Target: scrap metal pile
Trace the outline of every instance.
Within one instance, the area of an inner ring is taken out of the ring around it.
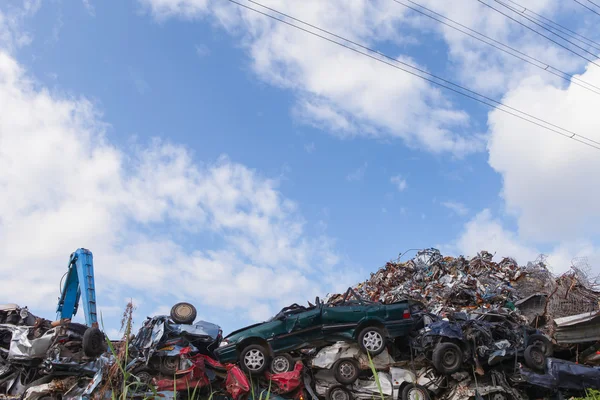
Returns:
[[[438,250],[428,248],[406,262],[390,262],[364,282],[342,293],[308,302],[307,306],[291,304],[267,321],[240,329],[224,337],[218,324],[196,320],[196,309],[189,303],[176,303],[169,316],[149,316],[135,335],[130,335],[130,307],[123,341],[115,341],[100,350],[96,341],[85,340],[88,327],[64,321],[53,322],[36,317],[16,306],[5,306],[0,312],[0,392],[9,397],[24,399],[145,398],[208,398],[228,400],[282,399],[299,400],[343,400],[383,398],[387,400],[461,400],[487,398],[491,400],[522,400],[585,395],[587,389],[600,389],[600,293],[583,268],[574,266],[558,278],[549,272],[542,258],[521,267],[510,257],[494,263],[491,253],[483,252],[472,258],[442,256]]]

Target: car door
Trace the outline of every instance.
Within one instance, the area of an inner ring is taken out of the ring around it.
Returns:
[[[344,338],[348,339],[352,339],[354,330],[360,321],[364,320],[367,316],[367,311],[366,307],[356,302],[350,302],[340,305],[324,307],[322,314],[323,330],[325,338],[332,337],[331,341]]]
[[[271,346],[275,352],[291,351],[322,340],[321,317],[321,307],[318,306],[299,313],[287,315],[285,321],[286,332],[271,340]]]

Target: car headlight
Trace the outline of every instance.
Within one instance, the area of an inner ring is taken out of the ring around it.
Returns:
[[[220,342],[219,347],[223,347],[228,345],[231,343],[228,340],[224,339]]]

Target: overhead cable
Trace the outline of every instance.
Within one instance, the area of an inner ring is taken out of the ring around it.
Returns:
[[[597,15],[600,16],[600,14],[599,12],[584,4],[577,0],[572,0],[584,7],[592,12]]]
[[[528,13],[534,15],[534,17],[530,17],[543,24],[551,27],[551,29],[555,29],[565,34],[578,41],[596,49],[600,51],[600,43],[584,36],[566,27],[539,14],[532,10],[527,8],[513,0],[505,0],[508,2],[522,9],[516,11],[522,14]]]
[[[276,13],[294,21],[298,22],[363,49],[367,50],[368,53],[297,25],[278,17],[251,7],[236,0],[226,0],[232,3],[312,35],[392,67],[405,72],[429,82],[508,114],[512,115],[520,119],[558,134],[593,148],[600,150],[600,142],[556,125],[485,96],[459,85],[411,65],[403,62],[376,50],[367,47],[328,31],[252,0],[247,0],[249,2]],[[431,78],[425,77],[414,71],[418,71],[423,74],[430,76]],[[404,68],[397,64],[400,64],[413,70],[413,71]],[[394,63],[379,58],[383,57],[394,62]],[[447,83],[448,85],[439,82],[439,81]]]
[[[583,59],[599,67],[600,65],[593,60],[579,53],[560,43],[548,36],[534,29],[528,25],[514,18],[500,10],[496,8],[482,0],[477,0],[477,1],[495,11],[503,15],[528,29],[552,42]],[[530,21],[546,30],[587,53],[588,53],[597,58],[595,54],[590,52],[584,48],[572,42],[560,35],[554,32],[543,25],[525,15],[520,13],[513,8],[498,0],[494,0],[496,3],[500,4],[516,13],[520,15],[524,18]]]
[[[600,95],[600,87],[591,84],[573,75],[552,66],[540,60],[492,38],[470,28],[458,22],[424,6],[411,0],[391,0],[397,3],[416,12],[464,34],[470,37],[480,41],[503,52],[556,76],[566,81],[582,87],[596,94]],[[464,30],[431,15],[419,9],[405,3],[405,1],[418,7],[445,20],[449,21],[465,29]],[[494,43],[491,43],[481,38],[484,38]]]

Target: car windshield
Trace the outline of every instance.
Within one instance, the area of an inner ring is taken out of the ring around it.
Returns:
[[[296,314],[310,310],[314,309],[316,307],[311,305],[312,306],[307,307],[299,305],[295,303],[291,305],[283,308],[283,309],[270,319],[268,321],[270,322],[276,320],[280,320],[287,316]]]

